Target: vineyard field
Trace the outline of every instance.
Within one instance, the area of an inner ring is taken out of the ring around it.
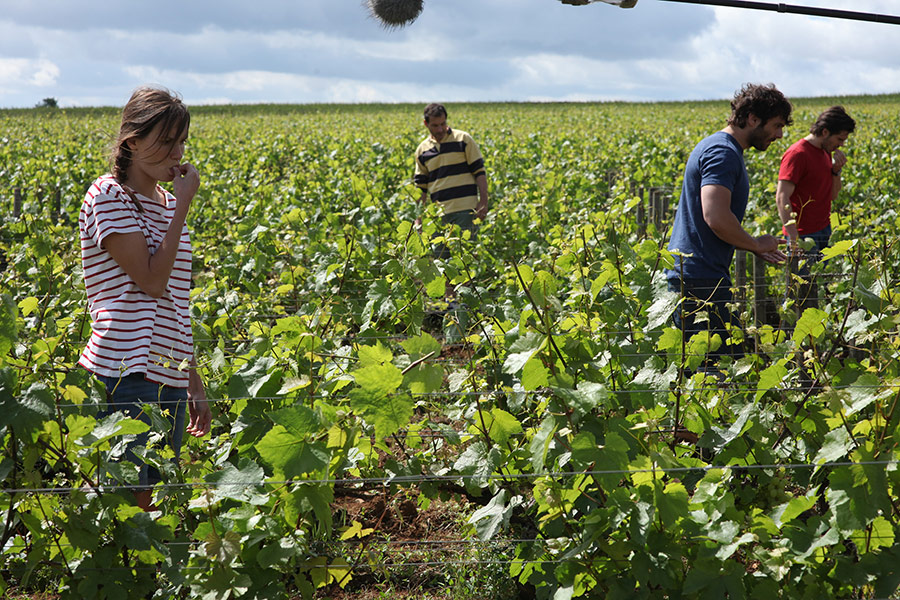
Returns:
[[[825,107],[841,103],[859,124],[844,149],[848,159],[832,218],[832,245],[816,266],[818,307],[798,310],[790,267],[745,262],[735,272],[735,306],[750,353],[737,360],[723,359],[719,378],[697,369],[713,341],[697,336],[684,344],[670,317],[679,298],[667,290],[664,269],[673,262],[666,245],[687,156],[699,140],[724,126],[728,102],[653,103],[448,104],[450,125],[472,133],[485,158],[492,204],[475,240],[443,228],[436,206],[417,207],[412,154],[426,134],[419,105],[273,105],[193,107],[186,159],[198,167],[202,183],[189,217],[194,253],[191,302],[196,354],[213,412],[212,433],[186,442],[179,462],[159,444],[138,451],[164,475],[154,492],[155,512],[142,512],[131,499],[138,468],[122,459],[126,443],[147,426],[118,414],[104,416],[106,393],[76,362],[90,331],[79,253],[78,212],[88,184],[108,170],[107,151],[119,119],[118,109],[0,109],[0,596],[14,598],[231,598],[640,599],[900,599],[900,96],[795,99],[794,125],[766,152],[745,153],[752,191],[743,226],[754,235],[781,231],[774,198],[780,156]],[[442,236],[453,256],[443,261],[432,256],[433,236]]]

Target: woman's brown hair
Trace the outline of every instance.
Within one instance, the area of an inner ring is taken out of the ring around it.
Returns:
[[[127,142],[132,139],[140,139],[146,137],[158,124],[162,123],[162,136],[166,136],[172,129],[177,129],[178,133],[176,140],[186,132],[190,124],[190,114],[180,97],[164,88],[140,87],[135,90],[123,110],[121,123],[118,136],[113,146],[110,159],[113,176],[122,184],[127,180],[127,171],[132,161],[131,151]],[[163,140],[157,140],[158,144]]]

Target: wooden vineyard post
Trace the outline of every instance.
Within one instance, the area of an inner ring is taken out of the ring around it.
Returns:
[[[14,194],[13,217],[17,219],[21,215],[22,201],[22,196],[20,188],[14,188]]]
[[[38,186],[34,191],[34,199],[39,210],[43,212],[44,203],[45,195],[45,191],[42,186]]]
[[[668,190],[662,189],[660,193],[660,226],[667,226],[669,213],[669,208],[671,195]]]
[[[662,220],[661,207],[661,199],[660,188],[651,187],[649,191],[649,200],[650,220],[658,232],[661,227]]]
[[[656,229],[657,233],[662,233],[667,221],[669,205],[669,192],[668,188],[662,187],[650,187],[648,200],[649,206],[649,217],[648,221],[653,224]]]
[[[790,252],[789,257],[785,264],[785,293],[787,298],[793,300],[795,314],[798,318],[801,316],[803,308],[799,291],[799,287],[795,281],[795,276],[798,272],[799,266],[799,257],[795,252]]]
[[[611,198],[612,194],[613,187],[618,176],[617,171],[610,169],[606,171],[607,194],[607,198]]]
[[[644,196],[642,187],[638,190],[633,182],[631,184],[631,194],[633,198],[636,194],[636,191],[639,195],[639,201],[636,207],[637,225],[638,238],[642,239],[646,237],[647,223],[647,216],[644,201]]]
[[[766,297],[765,260],[759,256],[754,254],[753,265],[753,280],[754,302],[754,316],[757,327],[766,324]]]
[[[738,249],[735,253],[734,281],[734,285],[737,291],[737,302],[742,305],[746,303],[747,299],[746,289],[747,281],[747,255],[746,251]]]
[[[744,312],[748,298],[747,297],[747,251],[736,249],[735,253],[734,270],[733,286],[736,290],[734,298],[739,307],[739,314]],[[758,336],[754,336],[754,343],[758,348]]]
[[[58,187],[55,191],[53,200],[52,209],[53,219],[55,224],[59,224],[61,220],[61,191]]]

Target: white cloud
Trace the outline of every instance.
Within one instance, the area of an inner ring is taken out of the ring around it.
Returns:
[[[602,4],[582,7],[564,6],[556,0],[427,0],[423,16],[409,28],[385,32],[367,16],[359,0],[216,0],[160,0],[153,14],[125,3],[112,6],[100,0],[83,0],[75,5],[66,0],[0,0],[0,101],[0,106],[31,106],[47,94],[64,100],[66,105],[121,104],[139,83],[157,83],[179,91],[189,103],[256,102],[399,102],[439,98],[448,101],[531,100],[679,100],[729,97],[744,81],[773,81],[790,96],[900,92],[900,30],[897,26],[808,17],[753,10],[720,8],[642,0],[634,9],[624,10]],[[900,9],[896,0],[795,0],[791,3],[895,14]],[[178,8],[177,22],[166,16]]]
[[[60,70],[53,62],[43,59],[0,59],[0,88],[14,88],[22,86],[29,87],[45,87],[53,85],[56,81],[60,74]]]
[[[150,83],[168,82],[164,84],[177,90],[194,89],[201,95],[204,90],[226,92],[225,96],[212,96],[212,103],[221,104],[224,98],[232,102],[254,103],[263,102],[323,102],[346,103],[394,102],[399,98],[418,99],[425,96],[419,87],[386,82],[370,83],[339,77],[319,77],[267,71],[236,71],[225,73],[207,74],[158,69],[150,67],[131,67],[126,70],[133,78]],[[200,96],[186,99],[192,104],[208,103]]]
[[[696,53],[696,66],[706,73],[718,73],[739,79],[733,87],[744,81],[773,82],[789,95],[805,96],[893,92],[900,91],[900,71],[894,58],[900,53],[900,37],[896,26],[825,18],[812,18],[768,12],[754,13],[752,27],[748,26],[748,10],[717,8],[715,25],[696,38],[693,43]]]

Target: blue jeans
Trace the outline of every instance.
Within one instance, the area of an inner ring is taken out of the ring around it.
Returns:
[[[829,245],[832,229],[830,224],[821,230],[810,234],[803,234],[801,238],[811,238],[815,243],[817,252],[821,252],[823,250]]]
[[[829,245],[832,229],[830,225],[821,230],[810,234],[801,234],[800,238],[811,238],[815,244],[815,249],[806,254],[803,258],[799,259],[797,274],[805,281],[797,285],[792,290],[788,290],[788,296],[796,296],[800,310],[810,307],[818,308],[818,287],[814,279],[811,275],[811,267],[817,263],[822,257],[821,252]]]
[[[675,327],[682,331],[683,340],[688,341],[695,334],[708,331],[710,335],[719,334],[723,344],[716,350],[709,352],[703,363],[704,366],[714,366],[722,356],[730,356],[736,360],[745,354],[743,343],[734,345],[727,344],[729,337],[726,327],[727,323],[733,328],[741,328],[740,322],[727,306],[733,299],[730,281],[723,279],[683,279],[671,278],[667,280],[669,290],[683,295],[683,301],[678,305],[673,313],[673,320]],[[706,311],[709,318],[704,322],[697,323],[696,316],[699,311]]]
[[[102,416],[107,416],[117,412],[123,412],[127,417],[144,422],[152,427],[150,417],[141,408],[141,404],[157,404],[169,426],[166,436],[169,446],[174,450],[176,459],[179,455],[185,429],[185,409],[187,402],[187,389],[162,385],[146,380],[144,373],[134,373],[121,377],[96,376],[106,386],[108,407],[102,412]],[[146,446],[150,432],[148,431],[136,436],[126,452],[126,458],[140,467],[139,481],[141,486],[150,486],[162,480],[158,469],[143,463],[131,450],[131,446]]]
[[[470,231],[470,235],[469,242],[475,242],[477,235],[477,228],[474,224],[475,210],[465,210],[447,214],[442,217],[442,223],[444,226],[444,233],[435,233],[435,236],[446,235],[450,234],[454,225],[459,226],[461,231]],[[441,242],[433,246],[432,253],[436,259],[448,260],[451,256],[450,250],[445,243]]]
[[[821,252],[829,245],[832,232],[832,227],[829,225],[823,229],[813,233],[800,235],[801,239],[809,238],[813,240],[815,244],[815,250],[809,252],[800,270],[800,275],[808,275],[810,267],[821,259]]]

